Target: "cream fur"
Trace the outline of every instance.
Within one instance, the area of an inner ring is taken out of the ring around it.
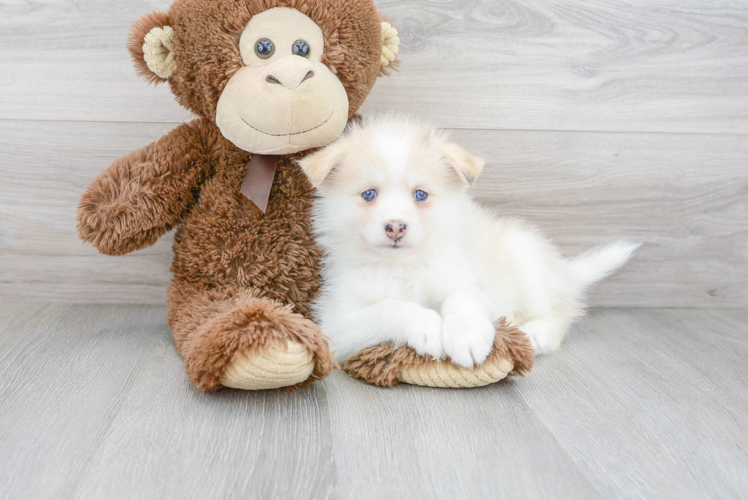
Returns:
[[[176,70],[176,65],[172,51],[174,34],[173,28],[169,26],[161,28],[157,27],[152,29],[144,38],[144,43],[142,47],[144,59],[149,69],[155,74],[161,78],[168,79],[173,75]]]
[[[454,363],[467,367],[482,363],[491,351],[496,321],[503,316],[527,333],[538,354],[557,349],[570,324],[584,313],[583,295],[587,287],[623,265],[638,246],[622,242],[587,253],[573,260],[563,259],[555,246],[534,227],[522,220],[498,217],[474,202],[466,188],[481,171],[484,162],[448,141],[446,134],[412,120],[393,117],[381,117],[351,128],[339,141],[300,162],[320,192],[313,212],[317,239],[328,255],[323,272],[323,291],[315,307],[321,328],[331,342],[332,351],[340,363],[362,349],[387,341],[410,345],[420,354],[440,358],[448,355]],[[396,244],[385,235],[384,226],[390,219],[407,222],[407,234]],[[374,188],[379,194],[373,202],[364,201],[360,193]],[[413,194],[417,189],[430,193],[426,202],[415,201]]]
[[[288,154],[329,144],[343,131],[348,119],[348,99],[345,89],[340,81],[321,60],[324,50],[324,36],[318,25],[296,9],[277,7],[263,12],[253,17],[246,27],[240,39],[240,52],[245,66],[232,76],[221,95],[217,105],[216,121],[223,135],[238,147],[246,151],[262,154]],[[261,59],[255,54],[254,45],[261,38],[268,38],[275,44],[275,51],[269,59]],[[292,55],[292,44],[299,39],[307,41],[311,48],[309,58]],[[276,78],[281,84],[267,82],[268,77]],[[311,71],[314,77],[304,79]]]
[[[399,48],[400,40],[398,36],[398,31],[388,22],[384,21],[381,23],[382,29],[382,34],[383,42],[382,53],[380,63],[382,67],[387,67],[395,60],[397,55],[399,52]]]

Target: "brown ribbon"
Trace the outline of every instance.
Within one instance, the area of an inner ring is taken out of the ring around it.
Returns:
[[[278,163],[279,156],[273,155],[265,155],[253,154],[248,165],[247,172],[241,188],[240,192],[259,208],[264,215],[266,211],[273,182]]]

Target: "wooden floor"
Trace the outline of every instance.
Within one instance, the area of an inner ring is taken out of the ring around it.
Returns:
[[[540,359],[531,375],[475,390],[440,390],[403,386],[390,389],[373,388],[337,372],[328,380],[296,393],[277,392],[201,394],[189,384],[165,323],[163,306],[82,306],[76,305],[0,305],[0,497],[16,499],[118,498],[409,499],[432,498],[746,498],[748,486],[748,310],[640,310],[596,309],[573,329],[561,352]]]

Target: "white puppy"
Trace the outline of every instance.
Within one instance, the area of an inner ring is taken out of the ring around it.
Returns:
[[[496,321],[503,316],[528,334],[537,354],[556,350],[573,320],[584,314],[583,294],[586,288],[623,265],[638,246],[621,242],[587,252],[569,261],[561,257],[555,246],[525,221],[497,217],[474,202],[467,190],[483,169],[484,162],[447,140],[447,135],[410,119],[384,116],[351,126],[343,138],[299,162],[318,192],[314,213],[315,233],[327,256],[322,276],[323,288],[315,309],[322,332],[330,339],[332,352],[340,363],[362,349],[387,341],[410,345],[420,354],[440,358],[449,356],[454,363],[467,367],[482,363],[492,349]]]

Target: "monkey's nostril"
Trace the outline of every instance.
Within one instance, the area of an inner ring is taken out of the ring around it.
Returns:
[[[301,82],[302,83],[307,80],[310,79],[315,76],[315,74],[314,72],[310,70],[304,77]]]
[[[265,80],[269,83],[274,84],[281,84],[281,82],[275,77],[271,75],[268,75]]]

